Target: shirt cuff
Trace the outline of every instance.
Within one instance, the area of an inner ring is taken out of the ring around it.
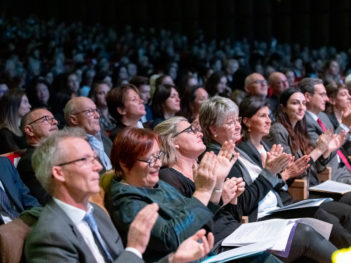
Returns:
[[[124,250],[127,251],[128,251],[135,254],[136,255],[141,259],[142,259],[142,255],[137,249],[130,247],[128,247]]]
[[[341,122],[340,127],[345,130],[346,134],[347,133],[351,130],[344,124],[342,123]]]

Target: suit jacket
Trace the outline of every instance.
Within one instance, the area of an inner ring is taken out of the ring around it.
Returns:
[[[17,166],[17,169],[22,180],[25,185],[29,188],[30,192],[31,195],[35,197],[39,201],[41,205],[45,205],[50,199],[50,196],[37,179],[34,172],[31,161],[32,155],[35,149],[33,146],[28,146],[27,150],[23,156],[21,158]]]
[[[351,154],[351,137],[348,133],[347,139],[342,147],[344,152],[345,156],[350,156]],[[327,113],[327,115],[335,130],[340,126],[340,124],[335,115],[332,111],[331,113]]]
[[[70,262],[91,263],[96,262],[94,257],[79,231],[63,210],[52,200],[46,205],[41,213],[38,221],[28,236],[25,245],[25,255],[27,262]],[[134,254],[123,249],[122,241],[118,233],[114,227],[109,217],[101,208],[94,204],[92,204],[94,207],[94,216],[99,228],[99,231],[107,246],[113,258],[117,258],[115,262],[127,262],[140,263],[144,261]]]
[[[330,154],[330,159],[326,165],[332,168],[332,180],[344,183],[351,184],[351,173],[346,166],[340,166],[339,163],[336,151]],[[319,125],[312,117],[309,113],[305,113],[308,133],[312,144],[315,145],[318,138],[323,132],[322,128]],[[340,126],[335,130],[327,115],[323,112],[319,112],[318,116],[323,123],[325,125],[326,129],[330,129],[337,133],[342,129]]]
[[[29,190],[24,184],[20,178],[16,169],[12,163],[8,158],[4,157],[0,157],[0,180],[2,183],[9,199],[10,199],[18,212],[20,213],[27,209],[37,206],[41,206],[38,202],[34,197],[30,195]]]

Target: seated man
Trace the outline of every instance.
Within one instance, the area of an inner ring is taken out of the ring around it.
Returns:
[[[34,197],[29,194],[29,190],[23,183],[18,174],[17,170],[9,159],[5,157],[0,157],[0,221],[0,225],[7,223],[18,217],[20,213],[27,209],[29,209],[33,207],[40,206],[38,202]]]
[[[99,121],[99,117],[100,117],[95,104],[91,99],[84,97],[75,97],[68,101],[64,109],[65,120],[67,125],[71,127],[79,127],[84,129],[87,135],[87,140],[91,147],[97,152],[99,160],[103,166],[103,172],[110,170],[112,166],[109,158],[112,145],[112,142],[103,131],[102,133]]]
[[[27,262],[143,262],[142,257],[150,237],[150,232],[158,216],[157,212],[158,208],[157,204],[149,205],[139,213],[131,225],[129,231],[126,250],[124,250],[120,236],[114,227],[108,215],[99,207],[88,202],[89,197],[99,192],[99,172],[102,168],[89,144],[84,139],[86,134],[80,129],[68,129],[56,133],[51,136],[37,148],[33,154],[33,166],[38,179],[53,198],[44,208],[37,223],[27,238],[25,246],[25,255]],[[213,236],[209,233],[209,240],[204,235],[204,230],[200,231],[181,245],[176,252],[161,260],[161,262],[189,262],[204,256],[213,245]],[[202,243],[195,242],[201,238]]]
[[[44,108],[39,108],[29,112],[22,118],[21,123],[21,129],[25,135],[28,146],[27,150],[20,160],[17,167],[19,174],[25,185],[29,188],[31,195],[37,198],[40,204],[44,205],[48,202],[50,197],[44,189],[36,178],[32,165],[31,161],[32,155],[35,149],[39,145],[42,140],[58,130],[58,121],[56,120],[51,112]]]

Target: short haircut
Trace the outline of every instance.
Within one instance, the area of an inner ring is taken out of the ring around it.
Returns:
[[[158,134],[151,130],[132,127],[127,127],[120,132],[117,136],[114,142],[111,152],[111,163],[118,177],[123,178],[124,174],[121,165],[122,162],[128,170],[132,168],[137,160],[137,159],[146,154],[151,150],[155,142],[161,146],[161,140]]]
[[[85,139],[86,134],[84,130],[80,128],[66,128],[51,135],[38,146],[35,150],[32,156],[32,165],[35,172],[36,177],[43,187],[48,193],[52,194],[52,167],[64,161],[64,157],[70,149],[63,148],[59,145],[61,141],[67,138],[80,138]]]
[[[165,156],[163,161],[163,165],[168,166],[168,167],[172,165],[177,162],[177,151],[174,145],[174,136],[179,132],[177,128],[178,124],[183,121],[188,121],[186,118],[179,116],[175,117],[172,117],[158,124],[153,130],[159,134],[162,141],[163,149],[165,153]]]
[[[323,84],[323,81],[321,79],[315,78],[304,78],[299,82],[298,87],[302,92],[303,93],[309,93],[313,95],[315,91],[314,89],[315,85],[319,84]]]
[[[218,96],[215,96],[204,102],[200,108],[199,115],[199,120],[202,131],[204,135],[204,139],[207,144],[211,142],[212,138],[212,135],[210,131],[210,126],[214,125],[218,127],[222,126],[228,117],[234,114],[239,114],[238,107],[233,101],[227,98],[222,97]]]
[[[43,107],[39,108],[37,108],[33,110],[30,111],[23,116],[21,120],[20,127],[20,128],[24,135],[25,134],[24,131],[25,126],[31,121],[29,121],[31,116],[34,112],[35,112],[39,110],[47,110],[47,108]]]
[[[77,97],[70,99],[66,104],[63,111],[64,111],[64,118],[66,122],[67,125],[70,125],[70,115],[72,115],[75,111],[76,113],[76,104],[77,100],[75,98]]]
[[[140,86],[145,85],[150,85],[149,83],[149,79],[146,77],[140,76],[136,76],[132,78],[129,82],[131,84],[132,84],[138,88],[140,88]]]
[[[117,110],[118,107],[123,108],[125,104],[125,99],[128,93],[128,90],[134,90],[139,95],[139,91],[134,85],[130,84],[122,84],[121,86],[111,89],[106,95],[106,100],[108,107],[109,112],[114,119],[119,121],[122,117],[122,116]]]

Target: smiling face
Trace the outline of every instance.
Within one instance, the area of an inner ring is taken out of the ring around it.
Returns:
[[[271,121],[269,117],[269,109],[266,105],[260,109],[250,118],[244,118],[245,125],[250,129],[250,136],[265,136],[269,134],[270,129],[271,125]]]
[[[65,154],[63,159],[60,163],[68,162],[84,158],[88,158],[85,160],[79,161],[69,164],[61,166],[54,166],[53,171],[54,169],[53,175],[60,181],[65,192],[66,192],[75,200],[81,200],[86,199],[100,191],[99,182],[99,172],[102,168],[102,167],[98,160],[93,158],[95,154],[89,144],[84,139],[78,138],[66,138],[61,141],[59,147],[63,149],[70,149],[68,150],[63,150]],[[56,171],[60,174],[55,174]]]
[[[306,102],[305,97],[301,92],[297,92],[290,96],[290,97],[285,108],[284,107],[284,111],[287,115],[291,124],[292,124],[294,127],[297,122],[302,120],[305,114],[306,110]]]
[[[214,126],[210,127],[211,132],[214,139],[216,141],[221,144],[222,144],[226,141],[233,140],[234,142],[238,141],[241,137],[241,120],[238,116],[237,114],[230,114],[232,115],[226,117],[224,121],[224,124],[219,126]]]
[[[179,133],[174,139],[174,143],[175,147],[177,150],[178,154],[182,155],[189,158],[196,159],[199,155],[205,151],[206,147],[203,142],[202,140],[203,134],[199,131],[195,131],[191,129],[187,129],[192,125],[188,122],[186,121],[182,121],[178,123],[177,128],[177,132]]]
[[[157,184],[159,180],[159,170],[162,164],[161,160],[157,160],[154,166],[150,167],[146,161],[150,159],[150,157],[159,155],[160,149],[158,143],[154,140],[153,146],[148,153],[142,156],[138,156],[138,157],[131,169],[128,170],[122,163],[121,165],[124,174],[124,178],[128,184],[139,187],[153,188]]]

